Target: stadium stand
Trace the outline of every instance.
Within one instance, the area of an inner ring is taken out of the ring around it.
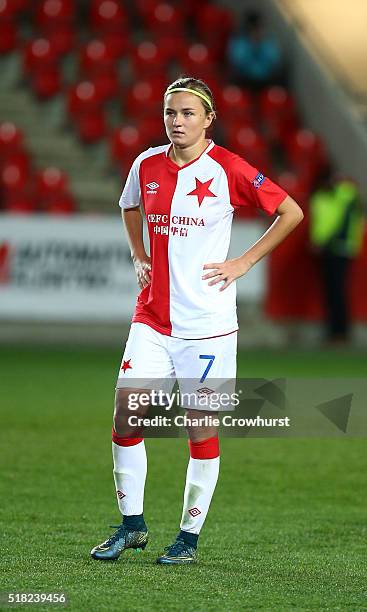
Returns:
[[[0,32],[8,30],[0,45],[2,61],[15,56],[21,59],[21,77],[15,85],[14,95],[24,94],[24,99],[31,94],[30,106],[38,117],[31,126],[20,117],[18,123],[25,133],[30,130],[30,147],[37,157],[41,136],[46,139],[41,117],[48,114],[49,139],[55,146],[47,145],[48,163],[65,169],[79,210],[110,210],[115,201],[122,182],[134,158],[142,149],[165,141],[163,125],[153,117],[160,114],[162,93],[169,82],[182,72],[202,77],[213,89],[218,104],[218,119],[213,135],[216,142],[232,149],[263,171],[291,188],[304,202],[311,191],[315,176],[325,160],[325,151],[317,135],[303,129],[291,93],[282,87],[275,86],[256,93],[227,81],[225,73],[227,43],[233,28],[234,19],[231,10],[206,1],[199,12],[194,10],[194,3],[162,2],[158,0],[138,1],[132,6],[118,0],[94,0],[90,3],[73,0],[38,0],[33,11],[33,3],[23,0],[2,0],[0,11]],[[17,169],[11,180],[26,181],[25,166],[19,159],[12,162]],[[9,103],[0,109],[0,118],[5,121],[14,119]],[[65,208],[71,211],[75,207],[69,203]],[[42,158],[36,165],[45,165]],[[249,215],[244,208],[241,214]]]
[[[26,214],[36,212],[42,212],[50,214],[70,214],[76,210],[75,200],[69,189],[69,179],[66,173],[54,167],[50,167],[35,171],[33,160],[26,146],[24,135],[20,129],[11,122],[0,123],[0,191],[3,211],[9,213],[19,213]]]

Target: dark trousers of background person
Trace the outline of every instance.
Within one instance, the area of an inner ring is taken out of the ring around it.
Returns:
[[[321,266],[324,294],[326,314],[326,324],[327,340],[332,341],[347,341],[349,336],[350,328],[350,318],[348,298],[348,276],[351,262],[350,258],[342,255],[337,255],[326,251],[321,254]]]
[[[267,79],[259,80],[250,79],[233,71],[229,73],[231,75],[229,79],[231,83],[238,86],[238,87],[247,89],[255,93],[260,93],[266,89],[274,86],[278,86],[287,87],[288,82],[286,72],[279,72],[275,75]]]

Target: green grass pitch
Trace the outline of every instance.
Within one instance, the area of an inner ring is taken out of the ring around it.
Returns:
[[[120,356],[117,350],[98,349],[2,348],[0,354],[1,402],[1,518],[0,591],[45,592],[66,592],[69,599],[68,609],[92,611],[175,610],[179,611],[296,610],[367,610],[366,565],[367,452],[364,439],[221,439],[221,473],[208,518],[199,541],[199,562],[196,566],[170,567],[155,565],[156,556],[172,541],[178,531],[188,450],[184,439],[147,440],[148,462],[145,511],[151,539],[145,552],[138,554],[128,550],[116,563],[100,563],[89,558],[90,548],[111,533],[109,526],[119,521],[113,486],[110,446],[113,389]],[[240,376],[365,376],[367,368],[363,354],[350,352],[325,353],[252,351],[238,359]]]

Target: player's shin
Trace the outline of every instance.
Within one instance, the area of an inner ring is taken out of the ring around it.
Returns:
[[[112,436],[113,472],[119,509],[123,517],[123,522],[126,527],[130,529],[140,530],[145,528],[143,514],[144,490],[147,471],[147,457],[143,438],[125,438],[117,435],[113,429]]]
[[[195,442],[189,441],[190,457],[187,472],[182,516],[179,537],[183,538],[191,546],[196,547],[198,536],[206,518],[217,481],[219,473],[219,465],[220,461],[219,452],[219,444],[218,437],[216,436],[199,442]]]

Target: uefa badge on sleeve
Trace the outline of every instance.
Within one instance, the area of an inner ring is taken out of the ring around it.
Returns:
[[[262,173],[258,173],[254,179],[253,179],[252,183],[256,189],[259,189],[265,180],[266,178]]]

